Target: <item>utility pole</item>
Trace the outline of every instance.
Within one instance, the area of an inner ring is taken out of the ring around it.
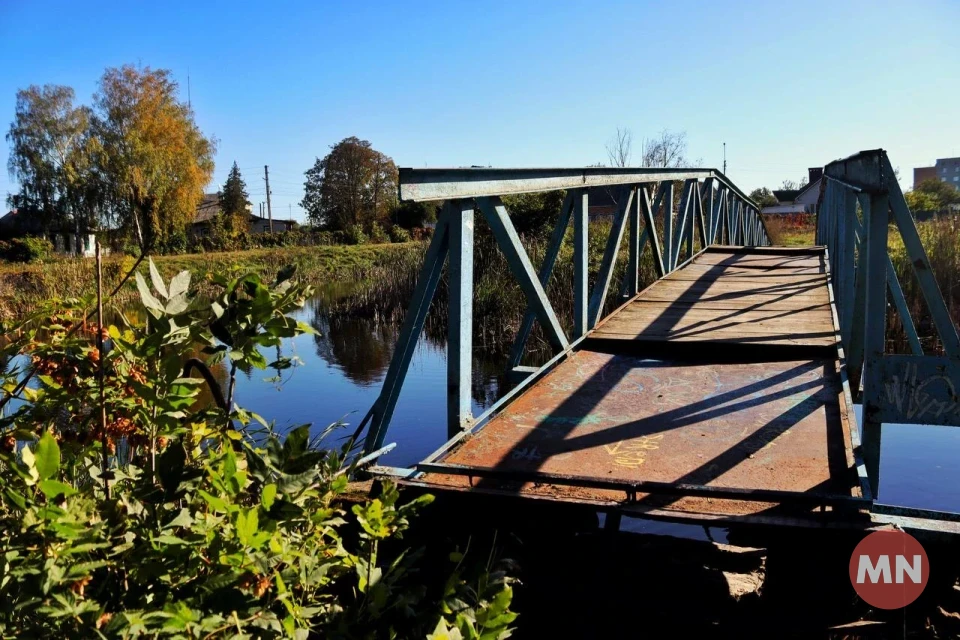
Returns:
[[[264,168],[265,172],[266,194],[267,214],[268,212],[269,230],[271,234],[273,232],[272,215],[269,181],[268,167],[266,164]]]
[[[727,143],[723,142],[723,172],[725,176],[727,171],[726,150],[726,144]]]

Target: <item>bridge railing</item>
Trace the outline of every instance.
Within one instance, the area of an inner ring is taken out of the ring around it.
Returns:
[[[628,267],[622,293],[630,297],[638,293],[640,257],[649,245],[657,277],[662,277],[678,267],[680,255],[693,256],[698,235],[700,248],[716,243],[735,245],[765,245],[771,242],[756,204],[716,169],[669,168],[588,168],[566,169],[400,169],[399,189],[401,201],[444,201],[380,395],[357,429],[358,434],[369,425],[364,448],[369,454],[381,448],[413,354],[444,268],[448,262],[449,298],[447,377],[448,431],[451,437],[482,424],[500,403],[475,419],[472,413],[471,392],[475,213],[481,213],[526,297],[528,307],[510,356],[510,367],[527,375],[526,384],[536,377],[537,371],[519,367],[534,321],[539,322],[555,353],[554,363],[598,323],[611,286],[614,269],[625,233],[628,238]],[[535,269],[515,229],[501,195],[565,190],[565,196],[543,263]],[[545,292],[571,219],[574,226],[574,325],[572,335],[567,336]],[[588,248],[590,191],[601,186],[616,194],[616,209],[596,282],[588,287]]]
[[[862,456],[872,495],[877,496],[880,466],[881,423],[960,425],[960,338],[938,286],[912,216],[886,152],[877,150],[864,152],[826,165],[817,218],[816,243],[827,246],[831,270],[831,284],[838,314],[849,388],[854,402],[863,402],[859,452]],[[925,354],[887,247],[891,226],[899,234],[943,351],[943,355]],[[898,314],[911,348],[912,355],[886,354],[886,321],[888,300]]]

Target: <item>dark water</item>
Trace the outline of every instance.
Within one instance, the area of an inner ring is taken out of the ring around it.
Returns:
[[[318,336],[303,335],[283,346],[284,355],[297,355],[304,365],[284,372],[280,383],[265,382],[265,372],[255,372],[238,380],[237,402],[284,427],[311,422],[316,431],[341,418],[353,425],[358,424],[379,393],[397,339],[398,323],[328,315],[329,306],[343,291],[327,289],[310,301],[297,317],[320,331]],[[960,428],[893,424],[883,426],[880,500],[885,503],[960,512],[960,464]],[[430,454],[446,440],[446,349],[442,333],[420,337],[385,443],[397,443],[396,449],[381,459],[383,464],[408,467]],[[510,388],[503,374],[506,356],[496,356],[475,345],[474,362],[473,410],[476,416]]]
[[[375,401],[381,389],[399,333],[399,322],[364,318],[352,318],[328,312],[336,299],[347,291],[333,286],[321,291],[295,316],[318,331],[320,335],[302,335],[283,344],[283,355],[299,357],[303,364],[283,372],[280,382],[266,380],[274,371],[254,371],[238,377],[236,395],[238,404],[274,422],[280,430],[310,422],[316,432],[341,419],[350,426],[343,434],[351,432]],[[418,342],[385,442],[398,444],[396,448],[381,459],[383,465],[410,466],[426,457],[446,441],[446,345],[442,332],[427,330]],[[509,389],[505,375],[506,355],[498,356],[476,347],[473,366],[473,414],[478,415]]]

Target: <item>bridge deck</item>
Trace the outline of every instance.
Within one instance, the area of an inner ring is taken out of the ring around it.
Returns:
[[[685,342],[748,345],[753,348],[775,346],[800,346],[835,350],[835,334],[828,290],[824,254],[807,248],[774,253],[768,249],[711,248],[694,259],[692,263],[656,282],[630,303],[613,314],[597,327],[590,337],[594,343],[620,341],[620,345],[607,345],[616,349],[636,348],[646,342]]]
[[[836,352],[836,339],[822,251],[722,248],[705,251],[685,267],[645,290],[601,323],[581,348],[524,391],[474,434],[452,445],[439,460],[418,467],[426,473],[409,482],[437,490],[477,491],[616,506],[625,511],[680,519],[719,520],[820,517],[841,507],[857,507],[859,491]],[[762,347],[777,357],[757,359],[755,350]],[[755,352],[747,358],[743,352],[748,345]]]

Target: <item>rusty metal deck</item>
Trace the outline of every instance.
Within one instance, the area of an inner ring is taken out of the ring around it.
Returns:
[[[822,251],[808,248],[775,252],[771,250],[716,247],[700,254],[691,263],[659,280],[626,305],[608,317],[590,334],[593,344],[620,342],[612,347],[616,350],[648,342],[690,342],[710,344],[735,344],[753,348],[796,346],[823,351],[826,356],[835,346],[836,340],[828,291],[825,259]]]
[[[601,323],[578,349],[511,401],[471,435],[452,441],[441,454],[417,466],[422,473],[407,482],[437,490],[486,492],[600,505],[631,513],[716,521],[734,521],[758,517],[791,518],[850,512],[862,507],[836,348],[836,336],[822,251],[781,251],[710,248],[686,266],[645,290]],[[775,358],[738,361],[736,355],[746,346],[777,349]],[[655,342],[661,347],[656,360],[641,351]],[[678,357],[662,356],[682,343],[688,348]]]

